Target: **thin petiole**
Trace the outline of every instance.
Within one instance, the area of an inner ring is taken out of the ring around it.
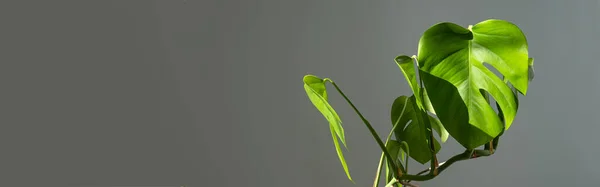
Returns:
[[[335,82],[330,79],[326,78],[325,81],[329,81],[343,97],[349,104],[359,116],[368,129],[371,133],[373,137],[376,141],[387,158],[388,162],[391,163],[392,169],[394,176],[399,176],[405,173],[404,169],[401,163],[397,163],[401,166],[398,167],[395,163],[391,157],[384,144],[377,133],[371,125],[364,117],[360,112],[348,98],[341,90],[337,85]],[[403,172],[401,174],[397,174],[398,168],[401,168],[401,172]]]
[[[398,118],[392,128],[386,139],[385,146],[387,147],[388,144],[393,134],[397,128],[400,120],[403,116],[406,108],[406,105],[404,105],[399,117]],[[379,163],[376,174],[376,177],[374,181],[373,187],[377,187],[379,183],[381,172],[383,165],[384,157],[385,155],[383,151],[380,157]],[[405,172],[407,172],[407,167],[409,166],[406,166]],[[405,104],[408,100],[408,97],[405,101]],[[409,165],[407,164],[409,163],[405,162],[406,165]]]

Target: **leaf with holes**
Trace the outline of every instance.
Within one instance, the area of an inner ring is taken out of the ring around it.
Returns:
[[[422,88],[420,88],[415,67],[414,58],[403,55],[395,57],[395,61],[405,77],[415,96],[419,96],[423,92],[423,99],[419,99],[422,97],[415,97],[415,102],[419,107],[419,109],[424,109],[435,114],[435,112],[429,100],[426,90]],[[432,126],[440,136],[442,142],[446,141],[448,137],[448,133],[441,124],[441,122],[436,118],[429,116]],[[399,113],[392,115],[401,115]]]
[[[419,109],[417,105],[415,96],[414,95],[410,97],[404,96],[397,97],[394,102],[391,110],[392,124],[398,125],[394,132],[397,140],[406,142],[410,148],[409,156],[422,164],[428,162],[432,157],[428,138],[431,127],[435,126],[435,125],[436,121],[430,120],[425,120],[423,117],[427,116],[430,119],[434,118],[425,113],[425,111]],[[448,137],[445,129],[440,124],[438,129],[435,128],[443,141]],[[440,150],[440,144],[434,138],[435,154]],[[425,124],[429,121],[431,124]]]
[[[469,28],[464,28],[453,23],[446,22],[437,24],[428,29],[420,39],[417,58],[422,79],[435,112],[438,117],[451,136],[468,149],[472,149],[487,143],[505,129],[509,128],[515,117],[517,109],[517,103],[515,95],[507,84],[483,64],[486,63],[495,68],[517,90],[524,95],[527,93],[529,78],[528,74],[530,62],[528,55],[528,46],[525,36],[517,26],[507,21],[491,19],[479,23]],[[503,112],[504,125],[493,109],[481,94],[480,90],[486,90],[499,105]]]

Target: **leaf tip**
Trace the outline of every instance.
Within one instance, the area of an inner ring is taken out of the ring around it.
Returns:
[[[410,56],[409,58],[407,55],[400,55],[395,58],[395,62],[399,64],[403,63],[409,60],[412,60]]]
[[[440,138],[441,143],[446,143],[446,142],[448,139],[448,135],[447,131],[441,135]]]
[[[306,74],[308,75],[304,75],[303,80],[303,82],[307,83],[308,82],[314,82],[316,80],[322,80],[322,79],[316,76],[311,74]]]
[[[528,64],[529,66],[533,66],[534,64],[534,58],[529,58],[528,60]]]
[[[345,138],[344,136],[340,137],[338,136],[341,143],[342,141],[342,145],[343,145],[345,149],[349,151],[349,150],[346,143]]]

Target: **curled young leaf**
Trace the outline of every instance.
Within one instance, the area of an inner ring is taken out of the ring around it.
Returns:
[[[350,175],[349,170],[344,157],[343,153],[336,137],[336,135],[345,147],[346,145],[341,119],[333,108],[328,102],[327,97],[327,93],[324,79],[321,79],[313,75],[306,75],[303,79],[304,84],[304,88],[308,97],[312,103],[329,122],[330,130],[332,134],[334,145],[340,161],[347,176],[349,180],[353,181]]]

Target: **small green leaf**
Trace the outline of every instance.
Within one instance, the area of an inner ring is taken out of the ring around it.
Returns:
[[[416,104],[416,99],[414,95],[410,97],[400,96],[393,102],[391,114],[392,118],[392,124],[399,123],[394,133],[398,141],[405,141],[411,149],[409,155],[413,159],[422,164],[428,162],[431,158],[431,152],[428,140],[428,132],[430,126],[432,127],[437,125],[431,123],[435,123],[435,120],[429,124],[429,125],[425,123],[429,120],[424,120],[423,116],[429,116],[424,110],[420,110]],[[433,138],[436,154],[441,148],[438,141]],[[400,116],[401,110],[406,105],[404,115]],[[442,129],[440,135],[444,134]]]
[[[341,119],[331,105],[327,102],[327,93],[324,79],[321,79],[313,75],[306,75],[303,79],[304,84],[304,88],[310,100],[313,104],[327,120],[329,122],[330,130],[332,134],[334,144],[340,161],[350,181],[353,181],[351,177],[343,154],[340,146],[337,140],[336,135],[345,147],[346,145]]]
[[[344,170],[345,171],[348,178],[351,182],[354,182],[349,172],[349,169],[347,165],[342,151],[337,139],[336,139],[334,131],[333,126],[330,126],[330,130],[332,134],[333,141],[336,149],[337,154],[342,165]]]
[[[397,123],[396,132],[401,132],[406,127],[407,123],[407,122],[411,120],[414,114],[413,113],[412,102],[409,101],[410,98],[406,96],[400,96],[393,101],[391,112],[391,119],[392,125],[396,125]]]
[[[401,55],[397,57],[396,56],[395,61],[405,77],[414,94],[415,95],[419,96],[420,94],[420,86],[419,86],[416,74],[414,59],[405,55]],[[416,98],[417,102],[416,102],[419,107],[419,108],[423,108],[421,105],[421,101],[420,97]]]
[[[332,125],[336,133],[341,140],[341,141],[346,147],[344,131],[342,125],[341,119],[330,104],[328,103],[327,98],[328,95],[326,89],[324,80],[317,77],[313,75],[306,75],[303,80],[304,80],[304,87],[307,94],[309,98],[313,104],[322,114],[329,122],[330,125]]]
[[[424,109],[434,114],[436,113],[428,97],[426,90],[418,85],[418,80],[416,75],[415,64],[414,58],[403,55],[398,56],[394,59],[402,72],[404,76],[415,95],[420,95],[421,91],[424,95],[424,99],[425,100],[421,101],[420,97],[415,97],[416,103],[419,107]],[[441,124],[438,119],[432,120],[432,127],[437,131],[441,138],[442,142],[446,141],[448,137],[448,133],[444,127]],[[400,115],[398,113],[392,115]],[[393,118],[397,118],[397,116],[393,116]],[[402,129],[405,124],[403,124]],[[430,116],[432,119],[434,118]]]

